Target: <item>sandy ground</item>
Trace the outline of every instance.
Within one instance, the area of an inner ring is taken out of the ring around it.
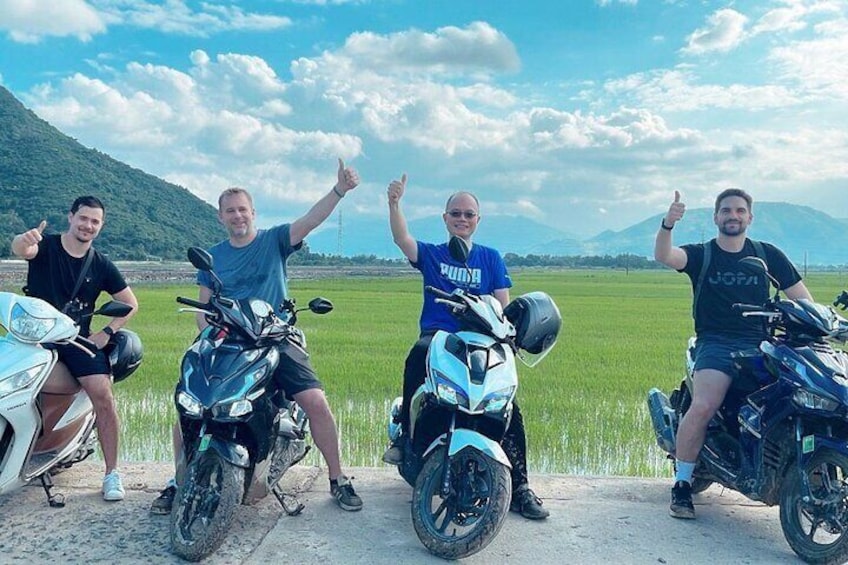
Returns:
[[[714,486],[696,499],[697,521],[677,521],[667,516],[669,482],[664,480],[548,475],[532,477],[532,484],[553,515],[544,522],[530,522],[512,513],[498,537],[483,551],[467,559],[464,563],[555,563],[714,564],[718,563],[759,564],[800,563],[782,537],[777,510],[750,501]],[[204,563],[219,564],[286,562],[296,564],[426,564],[443,562],[430,555],[415,536],[410,517],[410,489],[391,468],[351,470],[366,507],[359,513],[342,512],[328,495],[324,470],[298,466],[283,478],[287,490],[300,492],[307,509],[298,517],[285,516],[272,496],[251,507],[241,506],[223,546]],[[168,517],[149,515],[148,508],[172,470],[168,464],[131,464],[122,469],[128,498],[116,504],[102,501],[99,491],[102,471],[96,463],[86,463],[57,475],[55,491],[65,494],[66,508],[50,508],[39,484],[0,497],[0,563],[180,563],[168,550]]]

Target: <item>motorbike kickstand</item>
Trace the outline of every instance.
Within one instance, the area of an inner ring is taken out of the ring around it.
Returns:
[[[49,506],[55,508],[63,508],[65,505],[65,499],[64,495],[60,493],[54,494],[50,491],[54,486],[50,473],[46,473],[39,478],[47,496]]]
[[[279,487],[276,486],[271,490],[288,516],[297,516],[305,509],[305,505],[300,502],[295,495],[283,492]]]

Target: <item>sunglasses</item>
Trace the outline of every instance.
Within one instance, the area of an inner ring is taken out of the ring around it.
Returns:
[[[446,213],[453,218],[459,218],[464,216],[465,219],[472,219],[478,216],[477,212],[470,210],[463,211],[457,210],[452,210]]]

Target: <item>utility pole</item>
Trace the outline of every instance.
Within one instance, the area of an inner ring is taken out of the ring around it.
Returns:
[[[343,256],[343,232],[342,211],[340,207],[338,210],[338,219],[337,242],[337,250],[336,254],[339,256]]]

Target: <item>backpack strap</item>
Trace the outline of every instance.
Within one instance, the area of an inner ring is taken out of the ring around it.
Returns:
[[[701,268],[699,274],[694,290],[692,313],[693,320],[695,317],[697,307],[703,284],[711,259],[713,242],[716,240],[712,239],[704,244],[704,250]]]
[[[93,259],[94,254],[93,249],[89,248],[86,255],[86,258],[76,282],[75,286],[72,292],[70,297],[69,302],[73,302],[76,298],[82,284],[82,283],[86,276]]]

